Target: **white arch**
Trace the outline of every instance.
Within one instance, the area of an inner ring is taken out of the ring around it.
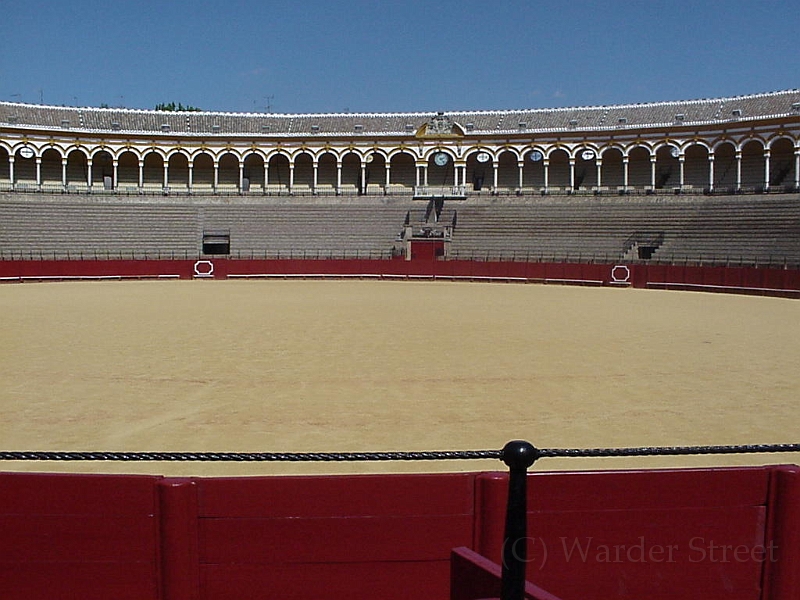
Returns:
[[[450,159],[453,163],[457,157],[455,152],[450,148],[446,146],[437,146],[423,150],[419,158],[427,164],[435,154],[444,153],[448,155]]]

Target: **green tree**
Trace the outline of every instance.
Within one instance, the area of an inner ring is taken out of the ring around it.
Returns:
[[[176,104],[174,101],[169,103],[159,103],[155,105],[155,111],[182,112],[194,112],[201,111],[201,108],[189,105],[184,105],[181,103]]]

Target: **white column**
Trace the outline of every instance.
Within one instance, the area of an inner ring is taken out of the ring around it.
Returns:
[[[337,171],[336,188],[336,193],[339,194],[341,193],[342,177],[342,164],[340,160],[337,160],[337,164],[336,167]]]
[[[499,166],[497,161],[493,160],[492,166],[493,172],[493,187],[492,189],[493,193],[497,193],[498,184],[499,180]]]
[[[651,176],[650,189],[655,191],[656,185],[656,156],[651,155],[650,159],[651,165]]]
[[[243,192],[244,190],[244,164],[240,159],[239,164],[239,179],[238,188],[239,192]]]
[[[387,159],[385,162],[385,192],[388,191],[390,184],[390,163]]]
[[[118,187],[118,160],[114,159],[112,162],[113,171],[112,174],[112,189],[117,191]]]
[[[794,186],[796,191],[800,186],[800,150],[795,152],[795,177]]]
[[[735,154],[736,166],[736,182],[735,187],[737,191],[741,189],[742,185],[742,155],[741,150],[737,150]]]
[[[294,164],[293,162],[289,164],[289,193],[291,194],[293,190],[294,182]]]
[[[715,163],[713,150],[712,152],[709,152],[709,190],[712,191],[714,190],[714,176],[715,178],[714,169],[714,163]]]
[[[685,154],[680,154],[678,158],[679,168],[679,186],[681,190],[684,188],[685,182]]]
[[[93,163],[92,158],[87,158],[87,186],[90,191],[92,187],[92,179]]]
[[[188,163],[188,189],[189,193],[191,193],[193,188],[193,160],[189,160]]]
[[[163,186],[161,186],[165,189],[167,188],[169,184],[168,173],[168,161],[165,160],[163,163]]]
[[[215,159],[214,164],[214,166],[213,191],[216,193],[218,187],[219,179],[219,163]]]
[[[598,190],[602,187],[602,170],[601,168],[602,160],[600,157],[596,157],[596,186]]]
[[[366,163],[362,162],[361,165],[361,190],[357,193],[366,193],[367,188],[366,173]]]
[[[428,180],[428,168],[427,164],[422,167],[423,171],[423,184],[426,188],[429,185]]]
[[[524,184],[523,178],[524,162],[522,161],[518,161],[518,189],[522,190],[523,186],[523,182]]]
[[[575,169],[576,159],[573,157],[569,157],[569,171],[570,179],[569,183],[571,192],[575,190]]]
[[[62,159],[62,185],[65,189],[66,188],[67,182],[67,165],[68,161],[66,157],[65,157],[63,158]],[[13,170],[12,172],[12,182],[13,180]]]
[[[266,193],[268,182],[269,184],[269,171],[268,160],[265,160],[264,163],[263,171],[264,179],[264,190]]]
[[[141,189],[143,186],[143,176],[144,160],[140,158],[138,161],[138,187]]]
[[[542,162],[544,170],[544,186],[545,192],[549,191],[549,158],[543,158]]]
[[[12,185],[12,189],[13,188],[15,181],[15,171],[14,167],[15,163],[15,156],[10,154],[9,159],[9,165],[10,181]]]
[[[771,153],[769,148],[765,148],[764,153],[765,162],[764,181],[764,189],[765,191],[769,190],[770,180],[769,176],[770,174],[770,157]]]
[[[42,183],[41,176],[41,166],[42,158],[37,156],[36,159],[36,178],[37,188],[41,188]]]
[[[623,158],[623,190],[628,192],[629,180],[629,156],[625,155]]]

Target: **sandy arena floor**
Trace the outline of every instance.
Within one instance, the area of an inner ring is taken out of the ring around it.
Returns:
[[[264,452],[497,449],[510,439],[524,438],[541,447],[800,443],[800,302],[794,300],[676,292],[479,283],[300,281],[162,281],[0,285],[0,450],[216,451]],[[156,463],[3,463],[0,470],[135,472],[186,475],[483,470],[504,469],[498,461],[436,463],[260,464]],[[800,461],[800,454],[699,458],[542,460],[534,467],[541,470],[747,464]]]

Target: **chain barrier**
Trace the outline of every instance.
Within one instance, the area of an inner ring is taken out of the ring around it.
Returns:
[[[749,445],[717,445],[695,446],[664,446],[642,447],[578,449],[538,449],[538,458],[595,458],[610,457],[704,455],[745,454],[770,453],[783,453],[800,452],[800,444],[753,444]]]
[[[481,451],[386,452],[351,452],[337,453],[315,452],[291,453],[240,453],[230,452],[218,453],[198,452],[194,453],[180,452],[43,452],[39,451],[27,452],[0,452],[0,461],[107,461],[130,462],[140,461],[161,462],[347,462],[370,461],[431,461],[454,460],[501,459],[501,450],[486,450]]]
[[[503,450],[469,450],[461,451],[377,452],[316,452],[286,453],[190,452],[84,452],[6,451],[0,452],[0,461],[18,461],[95,462],[99,461],[126,462],[146,461],[151,462],[356,462],[379,461],[427,461],[503,459]],[[535,459],[546,458],[586,458],[707,455],[775,453],[787,453],[800,452],[800,444],[757,444],[751,445],[668,446],[629,447],[615,448],[534,448]]]

